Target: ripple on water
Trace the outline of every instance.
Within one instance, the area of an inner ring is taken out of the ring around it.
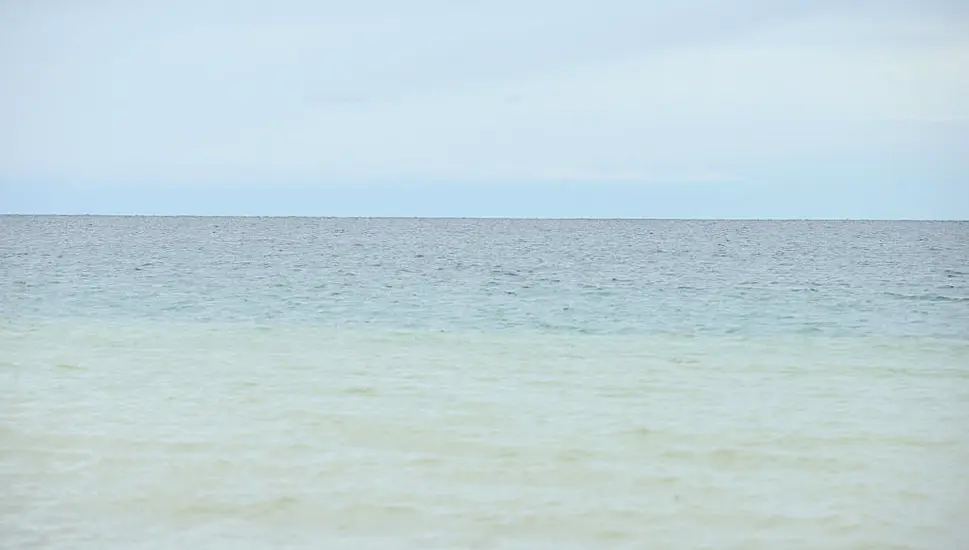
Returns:
[[[16,548],[580,548],[751,549],[802,548],[946,550],[969,547],[965,524],[969,378],[964,307],[937,297],[959,297],[969,239],[966,225],[894,224],[336,220],[220,220],[216,239],[209,219],[0,219],[0,248],[10,292],[0,292],[0,527],[3,543]],[[9,256],[25,245],[5,238],[15,232],[31,235],[28,254]]]

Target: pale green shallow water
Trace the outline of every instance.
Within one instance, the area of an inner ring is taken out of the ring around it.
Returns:
[[[0,218],[0,546],[7,548],[356,548],[965,549],[969,545],[969,224],[919,223],[617,222],[66,218]]]

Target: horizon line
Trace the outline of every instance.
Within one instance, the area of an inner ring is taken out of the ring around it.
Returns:
[[[88,217],[113,218],[227,218],[256,219],[260,218],[293,219],[367,220],[456,220],[523,221],[724,221],[747,222],[802,222],[806,221],[829,222],[948,222],[952,223],[969,222],[969,218],[836,218],[814,217],[780,217],[776,218],[764,217],[753,218],[741,217],[699,217],[695,218],[681,217],[600,217],[498,216],[426,216],[404,215],[395,216],[387,215],[334,215],[236,214],[145,214],[141,213],[123,214],[89,213],[80,214],[46,213],[0,213],[0,217],[64,217],[83,218]]]

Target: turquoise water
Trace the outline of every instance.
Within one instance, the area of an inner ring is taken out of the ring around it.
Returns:
[[[969,274],[969,224],[922,222],[766,222],[0,217],[0,484],[8,488],[0,504],[0,545],[12,548],[768,548],[883,548],[960,549],[969,542]]]

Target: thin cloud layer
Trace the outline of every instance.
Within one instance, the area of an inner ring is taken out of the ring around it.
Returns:
[[[954,172],[968,167],[956,151],[966,144],[966,132],[941,129],[938,120],[964,127],[969,115],[969,15],[961,3],[700,1],[677,4],[623,0],[600,2],[503,1],[469,6],[440,1],[292,2],[207,2],[11,2],[0,5],[0,79],[0,181],[20,183],[160,184],[294,183],[319,185],[391,181],[490,182],[569,180],[642,181],[745,181],[765,174],[780,181],[803,170],[805,163],[850,158],[877,164],[907,155],[913,163]]]

